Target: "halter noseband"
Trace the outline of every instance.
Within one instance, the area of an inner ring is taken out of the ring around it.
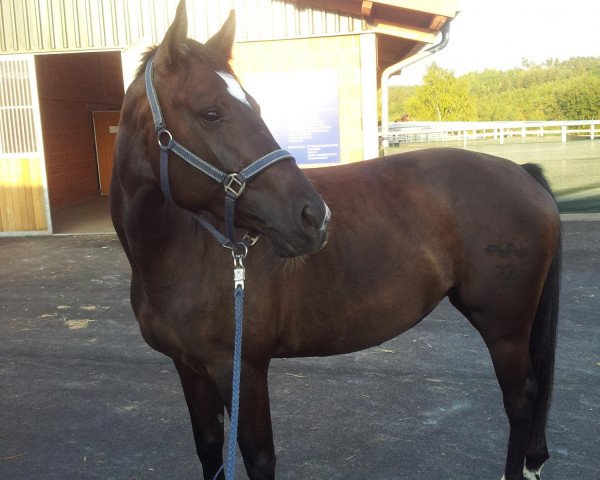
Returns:
[[[235,202],[243,192],[247,182],[270,166],[284,159],[296,160],[288,151],[281,149],[276,150],[258,159],[237,173],[225,173],[202,159],[177,142],[166,127],[153,81],[153,57],[148,62],[145,69],[145,85],[160,149],[160,183],[164,196],[170,201],[174,203],[171,193],[168,172],[168,158],[171,151],[191,165],[224,186],[225,194],[225,220],[226,236],[220,233],[209,221],[206,217],[193,213],[192,214],[223,246],[234,249],[239,247],[246,248],[254,244],[258,237],[252,237],[247,235],[239,242],[235,240],[234,223]]]

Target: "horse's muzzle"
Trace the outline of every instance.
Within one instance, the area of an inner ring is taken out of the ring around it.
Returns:
[[[320,215],[315,214],[315,210],[310,206],[304,207],[301,213],[301,220],[298,226],[286,235],[276,229],[270,229],[268,234],[273,244],[276,253],[279,257],[288,258],[311,254],[323,248],[327,242],[328,232],[328,228],[331,217],[331,212],[327,205],[323,203],[323,208],[319,208]]]

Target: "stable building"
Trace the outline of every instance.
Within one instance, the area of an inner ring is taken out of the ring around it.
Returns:
[[[175,14],[177,0],[150,0],[3,0],[0,4],[0,235],[46,234],[57,233],[57,219],[64,212],[107,195],[109,190],[114,140],[124,94],[145,49],[161,40]],[[309,166],[343,164],[378,156],[377,93],[384,70],[416,55],[437,42],[438,34],[455,16],[458,0],[187,0],[190,37],[203,42],[219,29],[232,8],[236,10],[237,28],[233,67],[247,90],[260,102],[264,118],[281,145],[293,153],[301,164]]]

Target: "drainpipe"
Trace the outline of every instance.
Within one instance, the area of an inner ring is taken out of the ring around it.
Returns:
[[[389,148],[389,142],[388,138],[389,130],[389,80],[392,75],[400,73],[402,69],[426,58],[441,50],[447,46],[449,39],[449,35],[450,19],[441,28],[442,37],[439,43],[426,49],[419,51],[416,54],[386,68],[381,75],[382,103],[382,145],[383,149]]]

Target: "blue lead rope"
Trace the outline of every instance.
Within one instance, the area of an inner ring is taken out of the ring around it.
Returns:
[[[216,480],[221,472],[225,469],[225,480],[235,480],[235,472],[237,452],[237,437],[239,413],[239,406],[241,375],[241,360],[243,329],[244,298],[245,276],[245,270],[243,262],[246,253],[238,254],[234,253],[234,314],[235,324],[234,347],[232,381],[232,393],[230,413],[230,427],[229,431],[227,453],[225,462],[214,476],[213,480]]]
[[[240,384],[241,372],[241,357],[242,343],[243,323],[244,287],[236,286],[234,293],[235,319],[234,362],[233,360],[232,391],[230,426],[227,455],[225,465],[225,476],[226,480],[235,480],[235,472],[237,448],[237,437],[239,410]]]

